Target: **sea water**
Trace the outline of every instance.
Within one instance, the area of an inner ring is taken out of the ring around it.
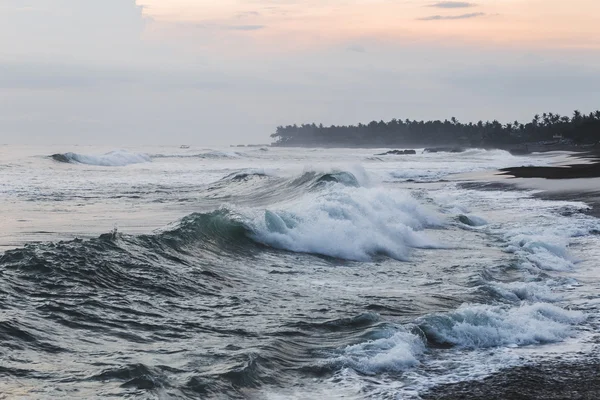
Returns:
[[[382,149],[189,148],[143,147],[120,149],[85,146],[1,146],[0,151],[0,359],[0,392],[11,398],[340,398],[416,398],[428,389],[444,383],[478,379],[511,366],[593,357],[598,319],[599,221],[585,213],[588,206],[580,201],[541,201],[534,190],[486,183],[498,168],[525,165],[549,165],[566,160],[564,152],[515,157],[501,150],[470,149],[462,153],[424,153],[381,156]]]

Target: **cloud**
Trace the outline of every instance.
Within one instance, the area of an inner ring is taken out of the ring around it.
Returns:
[[[486,14],[482,12],[477,12],[479,13],[472,13],[459,15],[447,16],[437,15],[420,18],[417,20],[427,21],[448,20],[454,20],[467,19],[474,18],[482,16],[485,16]]]
[[[31,58],[39,58],[93,60],[98,63],[120,63],[141,60],[145,49],[141,38],[145,30],[147,21],[135,0],[102,0],[102,2],[74,0],[30,1],[16,0],[0,0],[0,42],[1,56],[14,59]]]
[[[462,8],[466,8],[475,6],[475,4],[474,3],[455,1],[443,1],[433,4],[432,4],[428,7],[443,8],[447,9]]]
[[[259,12],[255,11],[247,11],[245,12],[241,12],[237,14],[236,13],[236,18],[240,18],[240,19],[244,18],[259,17],[261,14]]]
[[[261,25],[231,25],[224,28],[227,30],[248,31],[254,31],[263,29],[267,26]]]
[[[367,51],[365,47],[361,45],[357,44],[354,44],[347,47],[348,52],[349,51],[359,53],[364,53]]]
[[[568,103],[564,98],[576,99],[581,94],[582,100],[575,100],[571,104],[584,104],[583,98],[590,98],[600,90],[600,67],[585,66],[574,64],[567,64],[561,61],[554,61],[540,60],[525,62],[518,64],[486,64],[457,69],[451,69],[441,74],[441,79],[459,89],[485,96],[498,96],[498,98],[508,98],[512,96],[535,98],[541,102]],[[579,106],[585,108],[591,105]]]
[[[57,89],[63,92],[70,90],[86,90],[91,89],[98,90],[104,88],[121,88],[143,87],[150,90],[166,91],[170,89],[179,90],[183,88],[198,90],[221,90],[233,85],[231,75],[225,76],[222,72],[204,68],[192,71],[179,69],[176,74],[164,71],[146,70],[138,68],[90,66],[58,63],[34,62],[22,62],[16,63],[4,62],[0,61],[0,92],[5,89],[49,90]],[[238,82],[242,81],[241,77]]]

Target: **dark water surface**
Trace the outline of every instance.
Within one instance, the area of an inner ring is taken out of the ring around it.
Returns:
[[[10,398],[267,398],[424,398],[464,390],[452,384],[493,376],[507,367],[522,368],[532,365],[560,365],[566,361],[590,365],[597,350],[599,221],[586,213],[587,205],[573,200],[547,201],[535,198],[535,192],[488,188],[445,179],[452,173],[557,160],[559,155],[521,159],[502,152],[471,150],[449,160],[442,154],[396,156],[382,161],[371,158],[378,150],[245,150],[241,153],[196,149],[170,154],[167,149],[140,152],[124,151],[95,156],[88,153],[32,155],[23,151],[2,167],[6,178],[1,187],[6,224],[0,256],[0,392]],[[35,236],[27,225],[46,232],[40,244],[27,239]]]

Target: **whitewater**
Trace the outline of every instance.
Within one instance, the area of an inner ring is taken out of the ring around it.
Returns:
[[[425,153],[419,148],[416,155],[380,155],[388,149],[291,149],[267,147],[191,148],[141,146],[123,149],[92,146],[0,146],[0,354],[0,393],[10,398],[301,399],[418,399],[446,384],[475,381],[512,368],[542,363],[552,365],[567,360],[584,363],[596,357],[598,352],[600,224],[583,201],[542,200],[533,189],[512,186],[510,180],[496,175],[499,168],[564,163],[568,153],[551,153],[514,156],[502,150],[470,149],[461,153]]]

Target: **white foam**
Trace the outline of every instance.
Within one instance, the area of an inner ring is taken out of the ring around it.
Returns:
[[[203,158],[207,158],[211,159],[212,158],[216,159],[227,158],[238,158],[242,157],[242,153],[238,152],[228,151],[224,151],[212,150],[214,151],[209,151],[205,153],[201,153],[194,156],[195,157]]]
[[[423,180],[427,181],[432,180],[439,180],[445,175],[444,172],[434,171],[422,169],[414,170],[408,169],[404,169],[406,170],[392,171],[389,173],[392,178],[400,180]]]
[[[465,348],[480,348],[515,345],[519,346],[524,345],[558,342],[563,340],[572,334],[572,325],[583,322],[586,318],[582,312],[566,310],[551,304],[543,303],[536,303],[515,308],[503,308],[498,306],[482,305],[470,305],[462,306],[454,312],[423,317],[420,325],[426,333],[440,343],[446,343]]]
[[[389,332],[389,336],[349,346],[343,349],[343,354],[335,359],[331,360],[332,363],[351,368],[356,371],[366,374],[377,374],[383,372],[399,372],[419,364],[419,356],[426,350],[422,339],[418,336],[407,332],[399,331],[394,332]]]
[[[521,282],[499,283],[490,284],[490,287],[497,293],[508,300],[518,302],[522,301],[539,302],[554,302],[560,300],[560,296],[552,291],[552,287],[553,282],[537,283],[539,282]]]
[[[574,265],[572,260],[569,256],[566,248],[568,244],[567,238],[555,235],[540,235],[523,233],[512,236],[507,234],[507,239],[509,243],[505,249],[505,252],[514,253],[522,257],[526,262],[525,267],[536,267],[543,270],[562,271],[568,271],[573,269]]]
[[[323,163],[318,165],[304,165],[302,169],[292,168],[282,172],[282,176],[292,179],[296,179],[299,175],[312,174],[329,174],[343,177],[345,175],[350,174],[355,179],[358,186],[365,187],[372,187],[379,183],[378,177],[374,174],[368,172],[359,164],[346,163],[342,164]]]
[[[296,252],[313,253],[351,260],[366,261],[375,255],[380,254],[401,260],[408,259],[408,247],[424,248],[440,247],[440,245],[427,237],[422,230],[429,227],[442,225],[441,219],[432,211],[419,204],[416,200],[400,191],[378,188],[356,188],[346,187],[340,184],[333,184],[322,192],[308,194],[284,209],[268,210],[254,219],[251,224],[255,240],[279,248]]]
[[[184,159],[239,159],[248,155],[239,152],[231,151],[211,150],[207,150],[200,153],[186,151],[188,152],[166,153],[162,153],[152,154],[150,158],[157,159],[165,158]]]
[[[475,148],[471,148],[460,153],[456,153],[458,156],[463,157],[483,156],[490,157],[496,157],[496,158],[512,160],[518,158],[514,156],[509,152],[505,150],[497,149],[487,149]]]
[[[141,153],[133,153],[123,150],[117,150],[101,155],[88,155],[69,152],[64,154],[64,157],[72,162],[89,165],[104,166],[124,166],[132,164],[150,162],[151,160],[148,155]]]

